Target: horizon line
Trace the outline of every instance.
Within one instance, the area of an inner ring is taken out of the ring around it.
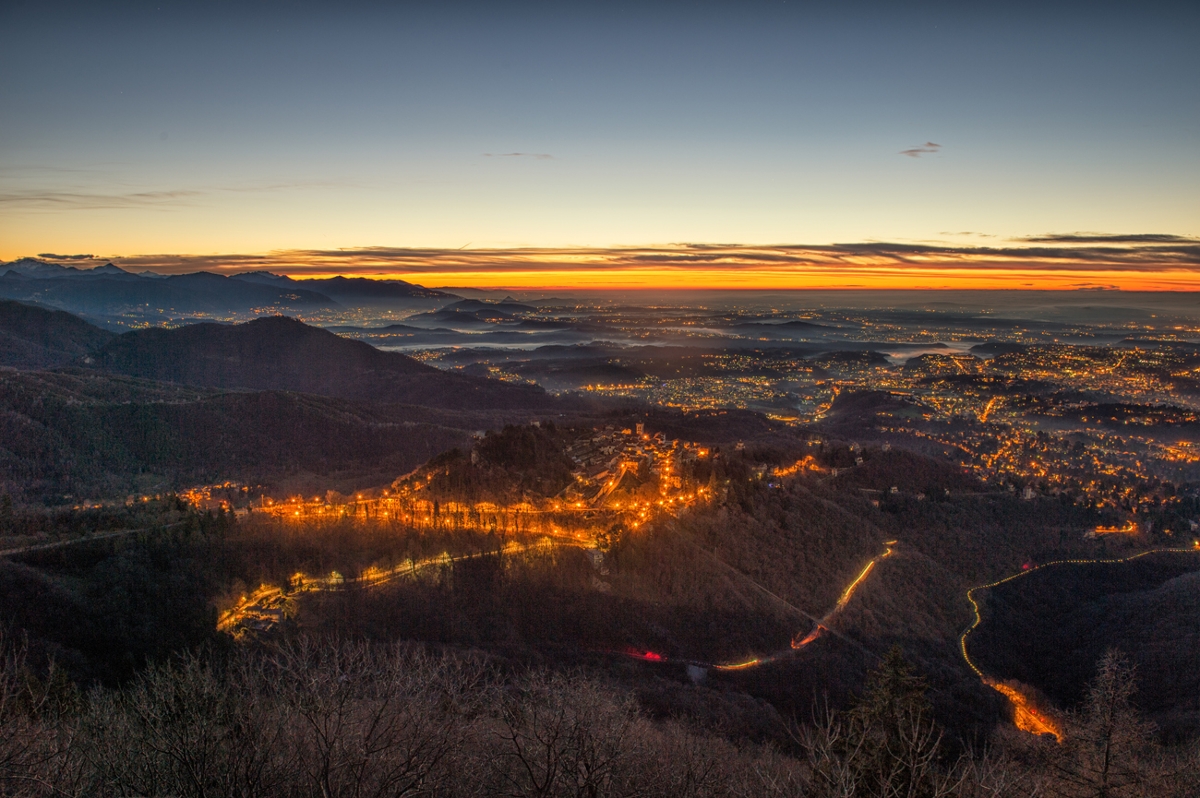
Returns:
[[[464,290],[715,290],[719,291],[862,290],[1018,290],[1200,292],[1200,238],[1173,234],[1116,234],[1072,233],[1029,236],[996,246],[870,241],[858,243],[761,245],[684,243],[646,246],[592,247],[503,247],[471,249],[372,246],[334,249],[278,249],[265,252],[217,254],[59,255],[44,251],[37,259],[85,269],[111,262],[127,270],[169,275],[205,271],[226,276],[264,270],[295,279],[317,279],[337,276],[403,280],[432,288],[457,287]]]

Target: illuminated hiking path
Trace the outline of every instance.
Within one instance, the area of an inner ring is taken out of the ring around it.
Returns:
[[[1036,735],[1051,734],[1061,743],[1064,735],[1060,724],[1048,714],[1036,707],[1030,697],[1012,685],[1003,683],[989,676],[971,659],[968,648],[968,639],[981,623],[980,605],[974,595],[978,591],[991,589],[1044,569],[1063,565],[1120,564],[1158,553],[1200,553],[1200,542],[1190,548],[1162,548],[1149,550],[1123,558],[1069,559],[1050,561],[990,583],[968,589],[966,596],[974,611],[974,622],[960,635],[960,648],[964,661],[979,677],[983,683],[1005,696],[1013,709],[1013,722],[1019,729]]]
[[[793,638],[789,649],[769,656],[752,658],[743,662],[726,664],[715,664],[709,667],[721,671],[734,671],[747,669],[783,659],[818,639],[826,632],[832,632],[830,625],[833,620],[844,611],[856,591],[865,581],[880,561],[892,555],[897,541],[893,540],[885,542],[885,551],[868,562],[851,583],[844,589],[834,607],[826,615],[819,619],[814,619],[814,628],[802,639]],[[839,638],[849,640],[838,633]],[[785,601],[788,606],[797,609]],[[801,613],[810,618],[807,613]]]
[[[828,630],[830,622],[845,609],[855,591],[866,579],[879,562],[893,554],[897,540],[892,540],[885,543],[886,549],[884,553],[871,560],[843,592],[834,608],[816,623],[815,627],[802,639],[793,639],[791,648],[798,650],[815,641]]]
[[[244,630],[250,622],[257,621],[261,632],[274,626],[282,615],[282,605],[303,593],[340,591],[358,587],[370,588],[386,584],[398,578],[412,577],[427,569],[483,557],[516,554],[558,546],[583,546],[581,542],[572,538],[561,539],[545,537],[533,543],[508,543],[499,550],[475,552],[452,556],[447,553],[418,560],[408,560],[389,569],[369,567],[358,576],[347,579],[335,571],[324,577],[309,577],[303,574],[293,576],[294,588],[286,593],[282,587],[264,584],[252,593],[242,598],[236,606],[222,613],[218,618],[217,630],[236,634]]]
[[[885,543],[885,551],[868,562],[855,578],[843,591],[833,609],[819,619],[810,615],[764,587],[705,549],[699,548],[704,553],[748,582],[763,593],[813,622],[814,628],[802,639],[793,638],[789,648],[774,654],[751,658],[733,663],[710,663],[696,660],[672,658],[650,651],[627,650],[619,653],[642,661],[682,664],[720,671],[737,671],[746,670],[785,659],[828,632],[874,656],[857,642],[833,630],[829,625],[847,606],[856,590],[861,586],[880,561],[892,555],[897,541],[892,540]]]

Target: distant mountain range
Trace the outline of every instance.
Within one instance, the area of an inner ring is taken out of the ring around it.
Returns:
[[[364,278],[350,278],[339,276],[323,279],[298,280],[264,271],[235,274],[231,279],[293,290],[307,290],[319,293],[345,305],[365,305],[390,304],[398,300],[442,300],[447,301],[460,299],[457,295],[425,288],[402,280],[379,280]]]
[[[423,288],[404,281],[338,277],[300,281],[266,272],[256,272],[227,276],[206,272],[166,276],[149,272],[131,273],[111,263],[89,270],[27,258],[0,265],[0,298],[32,302],[72,312],[96,316],[137,315],[141,316],[202,314],[221,315],[267,310],[309,312],[344,307],[430,307],[456,300],[457,296]]]

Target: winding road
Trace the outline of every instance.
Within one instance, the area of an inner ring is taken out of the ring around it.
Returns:
[[[802,639],[797,632],[789,648],[770,655],[753,657],[742,661],[729,663],[713,663],[697,660],[673,658],[649,651],[626,651],[617,653],[644,661],[674,663],[720,671],[741,671],[780,661],[791,656],[827,633],[831,634],[863,651],[875,659],[879,657],[856,641],[834,630],[831,625],[834,619],[846,609],[853,595],[879,563],[893,554],[898,541],[892,540],[885,543],[885,551],[868,562],[855,578],[843,591],[834,607],[820,619],[802,610],[756,582],[706,549],[698,548],[701,552],[731,571],[767,596],[812,622],[813,628]]]
[[[547,536],[530,543],[509,543],[497,550],[472,552],[453,556],[448,553],[418,560],[408,560],[389,569],[367,568],[358,576],[347,579],[335,571],[324,577],[309,577],[299,573],[293,577],[293,587],[289,590],[273,585],[262,585],[254,592],[245,596],[233,607],[218,615],[217,630],[239,637],[249,631],[266,632],[282,619],[286,604],[304,593],[341,591],[358,587],[376,587],[400,578],[414,577],[421,572],[430,568],[447,566],[457,562],[491,556],[520,553],[557,546],[583,547],[584,543],[573,538]]]
[[[967,590],[966,597],[972,608],[974,615],[973,623],[960,635],[960,647],[963,659],[983,683],[1005,696],[1013,708],[1014,724],[1019,728],[1030,733],[1039,735],[1052,734],[1060,743],[1064,738],[1063,726],[1048,712],[1037,707],[1032,698],[1015,685],[1000,681],[986,674],[970,656],[968,642],[971,635],[980,625],[982,621],[980,606],[975,594],[979,591],[991,589],[1048,568],[1066,565],[1111,564],[1125,563],[1155,554],[1172,553],[1200,554],[1200,543],[1193,547],[1183,548],[1160,548],[1148,550],[1123,558],[1066,559],[1047,562],[987,584],[977,586]]]

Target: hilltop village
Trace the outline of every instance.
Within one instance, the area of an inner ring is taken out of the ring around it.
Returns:
[[[567,436],[560,450],[569,465],[556,491],[489,485],[476,491],[475,501],[463,496],[473,491],[458,489],[463,480],[486,469],[488,435],[477,436],[477,444],[465,459],[440,459],[396,480],[389,489],[342,498],[330,491],[325,497],[277,499],[261,496],[250,510],[288,520],[355,518],[400,522],[418,528],[468,530],[488,532],[541,532],[555,534],[566,531],[580,537],[619,523],[635,529],[657,513],[674,512],[715,495],[713,462],[720,462],[721,453],[692,442],[666,438],[662,433],[648,434],[641,425],[619,429],[609,426]]]

